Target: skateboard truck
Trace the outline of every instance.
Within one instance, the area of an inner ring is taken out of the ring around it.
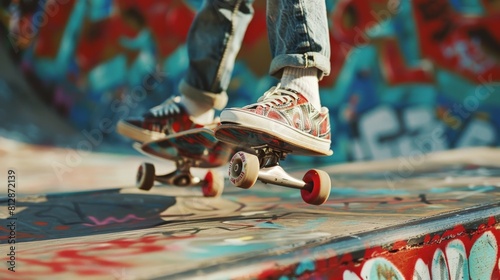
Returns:
[[[284,160],[288,153],[284,151],[278,151],[268,147],[264,146],[254,148],[257,153],[257,157],[259,158],[259,167],[260,167],[258,179],[259,180],[264,183],[277,184],[281,186],[292,188],[301,189],[305,187],[305,183],[301,180],[296,179],[287,173],[279,164],[280,160]]]
[[[173,185],[183,187],[197,186],[201,188],[204,196],[208,197],[221,196],[224,186],[224,178],[221,172],[212,169],[227,163],[230,157],[232,150],[230,146],[217,140],[214,135],[213,130],[206,128],[196,128],[162,138],[143,143],[135,143],[133,148],[146,155],[159,158],[170,161],[175,163],[175,170],[169,173],[162,175],[155,175],[155,166],[150,163],[142,163],[139,167],[136,179],[136,186],[142,190],[150,190],[156,181],[166,185]],[[191,172],[191,168],[207,168],[209,169],[204,178],[195,177]]]
[[[253,186],[257,179],[264,183],[274,184],[290,188],[300,189],[303,200],[307,203],[317,205],[323,204],[328,199],[331,187],[330,177],[327,173],[321,170],[313,169],[309,170],[304,176],[302,180],[295,178],[287,173],[279,164],[280,160],[286,159],[287,152],[276,149],[266,146],[259,146],[254,148],[256,154],[240,151],[235,154],[231,159],[229,165],[229,179],[235,186],[247,189]]]
[[[190,163],[194,160],[190,159],[179,159],[175,162],[176,164],[176,170],[170,173],[163,175],[155,176],[155,180],[162,183],[167,184],[171,184],[179,186],[193,186],[200,185],[201,179],[192,175],[190,171]]]
[[[155,181],[165,184],[174,185],[183,187],[198,186],[202,188],[203,195],[207,197],[221,196],[224,186],[224,178],[217,172],[210,170],[208,171],[203,180],[198,177],[193,176],[190,169],[195,163],[193,159],[185,158],[180,158],[175,161],[177,169],[172,172],[162,175],[155,175],[155,167],[153,164],[145,162],[140,165],[137,173],[136,182],[137,187],[142,190],[150,190],[153,186]]]

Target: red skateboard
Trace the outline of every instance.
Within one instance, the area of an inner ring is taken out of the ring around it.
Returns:
[[[137,187],[143,190],[148,190],[152,188],[155,181],[166,184],[181,186],[201,186],[204,196],[211,197],[218,196],[222,193],[224,186],[224,177],[218,172],[211,170],[208,171],[204,179],[199,178],[192,175],[190,168],[214,168],[226,164],[232,152],[232,150],[229,145],[217,140],[214,135],[213,130],[206,128],[198,128],[175,134],[175,135],[142,144],[137,143],[134,147],[143,153],[150,156],[157,157],[175,162],[177,168],[173,172],[163,175],[156,175],[154,165],[150,163],[143,163],[139,168],[137,175]]]
[[[328,173],[321,170],[311,169],[303,176],[302,180],[295,178],[290,175],[279,165],[280,161],[285,159],[287,155],[293,153],[302,155],[321,156],[325,156],[333,154],[331,150],[326,154],[314,149],[314,147],[307,147],[286,141],[277,134],[275,135],[263,132],[257,127],[242,126],[237,124],[224,123],[215,128],[215,137],[223,142],[239,147],[243,151],[238,151],[231,159],[229,165],[229,179],[236,186],[242,188],[251,188],[258,179],[264,183],[268,183],[286,187],[300,189],[302,198],[307,203],[317,205],[321,205],[328,199],[331,188],[331,182]]]

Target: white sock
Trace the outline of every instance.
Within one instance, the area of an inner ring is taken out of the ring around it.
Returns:
[[[317,72],[317,68],[312,67],[310,68],[305,68],[285,67],[281,80],[282,87],[289,88],[294,90],[303,94],[306,99],[319,111],[321,110],[321,105],[319,93],[319,88]]]
[[[181,96],[181,102],[185,107],[192,120],[196,123],[203,125],[212,123],[214,119],[215,115],[215,110],[212,108],[205,106],[199,106],[201,105],[186,97],[182,95]]]

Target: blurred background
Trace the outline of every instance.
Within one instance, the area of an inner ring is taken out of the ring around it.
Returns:
[[[406,156],[415,157],[429,152],[473,146],[499,146],[500,134],[500,0],[327,0],[332,57],[332,74],[321,82],[321,102],[330,109],[335,156],[324,158],[293,157],[290,162],[300,164],[323,164]],[[138,116],[175,93],[188,63],[185,43],[190,24],[202,1],[186,0],[0,0],[0,137],[33,144],[50,145],[73,149],[83,149],[82,141],[92,144],[84,147],[87,151],[135,154],[130,141],[115,133],[114,128],[119,119]],[[230,99],[228,106],[241,106],[252,102],[277,81],[267,75],[270,58],[265,21],[265,0],[255,0],[255,15],[244,40],[228,92]]]

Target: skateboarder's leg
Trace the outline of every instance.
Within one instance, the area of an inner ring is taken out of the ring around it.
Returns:
[[[256,127],[271,134],[287,134],[287,138],[296,140],[302,145],[313,145],[326,153],[330,147],[330,126],[328,109],[320,106],[318,82],[324,75],[328,75],[330,71],[330,52],[326,5],[324,0],[273,0],[267,2],[267,12],[268,32],[273,58],[270,68],[270,73],[281,80],[281,84],[269,90],[261,97],[257,103],[241,108],[232,108],[224,110],[221,114],[221,122],[229,122]]]
[[[310,0],[306,1],[294,0],[274,0],[267,2],[267,22],[270,46],[273,59],[270,66],[270,74],[280,79],[282,86],[301,92],[319,111],[320,107],[318,81],[324,76],[329,75],[330,69],[330,47],[326,5],[324,0]]]
[[[229,84],[237,53],[240,49],[243,38],[253,14],[252,0],[207,0],[199,12],[191,26],[187,41],[189,63],[189,67],[185,78],[180,85],[180,92],[186,100],[189,113],[194,117],[213,108],[221,110],[226,106],[227,102],[226,90]]]
[[[140,119],[121,120],[118,124],[118,132],[137,141],[144,142],[149,141],[153,138],[160,138],[167,134],[171,135],[186,130],[211,124],[214,120],[214,109],[221,109],[225,107],[227,102],[226,90],[233,70],[235,58],[239,50],[248,25],[253,15],[252,0],[207,0],[196,16],[189,31],[187,44],[189,59],[189,66],[185,77],[180,86],[181,97],[174,97],[169,99],[164,103],[153,108]]]

